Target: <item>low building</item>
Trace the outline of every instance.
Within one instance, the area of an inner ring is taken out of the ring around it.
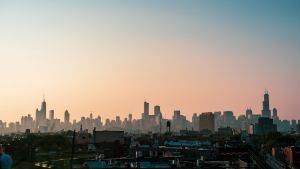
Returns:
[[[293,146],[289,147],[285,147],[283,151],[285,159],[286,162],[290,165],[299,167],[300,165],[300,147],[296,147]]]
[[[124,143],[125,136],[124,135],[124,131],[93,131],[93,142],[96,143],[100,143],[105,142],[112,143],[118,141],[122,144]]]
[[[233,129],[229,127],[224,127],[226,128],[218,128],[217,136],[220,137],[224,137],[222,138],[226,137],[229,137],[234,135],[234,130]]]

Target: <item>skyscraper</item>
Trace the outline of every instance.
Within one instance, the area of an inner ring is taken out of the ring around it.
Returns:
[[[268,91],[265,91],[263,104],[262,117],[272,118],[271,117],[271,112],[269,104],[269,96]]]
[[[236,122],[236,119],[233,112],[231,111],[224,111],[223,114],[223,127],[229,127],[233,128],[237,126],[234,125],[236,125],[235,120]]]
[[[249,119],[251,118],[252,114],[253,114],[252,109],[249,109],[249,107],[246,111],[246,118]]]
[[[154,115],[157,116],[161,116],[161,112],[160,107],[161,106],[158,105],[154,106]]]
[[[46,126],[46,103],[44,99],[41,105],[41,109],[40,110],[36,109],[36,129],[37,129],[41,126]]]
[[[192,117],[192,124],[193,130],[194,130],[198,131],[199,129],[199,119],[197,113],[194,113]]]
[[[149,128],[149,103],[145,101],[144,104],[144,112],[142,114],[142,125],[143,129],[145,129]]]
[[[149,115],[149,103],[148,102],[144,102],[144,113],[145,115]]]
[[[64,114],[64,122],[65,124],[69,124],[70,122],[70,114],[67,109]]]
[[[214,114],[211,112],[206,112],[199,115],[199,127],[200,131],[204,130],[206,129],[212,131],[210,132],[214,132],[215,128],[214,130],[215,125],[214,122],[215,124]]]
[[[49,113],[49,118],[51,121],[54,120],[54,110],[50,110]]]
[[[278,112],[276,108],[274,108],[273,111],[273,117],[277,117],[278,116]]]
[[[132,116],[131,112],[128,116],[128,119],[131,124],[132,121]]]

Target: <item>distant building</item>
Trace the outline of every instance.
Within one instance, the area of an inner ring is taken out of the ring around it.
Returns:
[[[248,108],[246,111],[246,118],[249,120],[252,116],[253,112],[251,111],[253,110]]]
[[[193,130],[199,131],[199,119],[197,113],[194,113],[192,117],[192,124]]]
[[[254,124],[258,122],[258,119],[262,116],[259,114],[253,114],[251,117],[250,123]]]
[[[40,110],[36,109],[36,129],[39,130],[39,128],[42,128],[43,132],[44,131],[47,125],[46,122],[46,103],[44,99],[41,105],[41,109]]]
[[[201,131],[206,129],[212,131],[210,132],[214,132],[216,130],[214,129],[215,125],[214,122],[215,124],[214,114],[211,112],[206,112],[199,115],[199,130]]]
[[[64,114],[64,122],[65,124],[69,124],[70,122],[70,114],[67,109]]]
[[[144,113],[145,115],[149,115],[149,103],[148,102],[144,102]]]
[[[50,110],[49,113],[49,119],[52,120],[54,119],[54,110]]]
[[[269,96],[268,91],[265,91],[263,104],[262,117],[272,118],[271,117],[271,112],[269,104]]]
[[[245,115],[239,115],[238,118],[237,123],[238,127],[236,128],[243,130],[243,131],[247,130],[247,125],[248,127],[247,120],[247,119]]]
[[[273,110],[273,113],[272,117],[277,117],[278,115],[277,109],[275,107]]]
[[[278,112],[276,108],[275,109],[274,107],[273,112],[272,118],[275,125],[276,123],[277,127],[280,123],[280,120],[278,114]]]
[[[289,120],[282,120],[279,127],[279,131],[284,133],[288,133],[291,132],[291,124]]]
[[[221,127],[222,127],[222,115],[221,111],[216,111],[218,112],[214,112],[215,124],[215,131],[219,130],[217,129]]]
[[[273,120],[269,118],[265,117],[260,117],[257,124],[255,124],[254,129],[254,134],[261,135],[265,135],[270,133],[277,132],[277,125],[273,124]]]
[[[160,107],[161,106],[158,105],[154,106],[154,115],[157,116],[161,116],[161,112]]]
[[[172,129],[175,131],[179,131],[178,132],[181,130],[189,128],[188,127],[188,123],[189,123],[185,116],[181,114],[180,110],[175,110],[172,118],[172,127],[173,125]]]
[[[223,126],[221,127],[227,127],[236,128],[236,119],[232,111],[224,111],[223,114]]]

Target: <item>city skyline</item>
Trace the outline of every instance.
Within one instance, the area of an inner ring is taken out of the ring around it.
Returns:
[[[244,104],[248,106],[245,106],[242,110],[237,112],[233,109],[227,108],[229,109],[220,109],[200,110],[193,112],[188,112],[182,111],[184,110],[179,107],[171,108],[169,112],[165,112],[164,106],[158,103],[155,103],[150,100],[143,99],[145,100],[143,101],[148,103],[150,107],[149,112],[149,114],[155,114],[155,106],[160,106],[161,112],[164,118],[169,119],[171,119],[173,115],[174,111],[179,110],[185,114],[187,118],[187,120],[192,121],[192,117],[194,113],[211,112],[216,112],[231,111],[235,113],[233,114],[237,116],[242,115],[244,115],[248,108],[252,110],[254,114],[262,114],[263,109],[262,111],[261,105],[265,103],[263,103],[257,102],[257,106],[251,106],[247,104]],[[119,113],[117,112],[108,112],[104,113],[98,112],[93,111],[75,112],[75,116],[71,116],[69,120],[79,120],[83,117],[87,117],[91,114],[102,117],[102,119],[108,119],[112,120],[113,119],[117,116],[121,117],[122,119],[127,118],[128,114],[132,114],[134,119],[139,119],[141,115],[143,107],[141,107],[141,104],[137,104],[140,106],[136,106],[139,110],[134,112],[132,111]],[[50,111],[55,111],[55,118],[59,119],[63,119],[64,118],[64,114],[66,110],[69,111],[73,114],[70,110],[72,110],[73,109],[67,107],[64,109],[58,111],[53,107],[57,107],[54,105],[50,104],[50,108],[46,111],[46,115],[43,115],[47,118],[51,116],[49,116]],[[24,113],[20,113],[18,117],[16,117],[16,120],[8,121],[3,118],[0,119],[4,122],[15,122],[19,121],[20,116],[29,115],[30,115],[35,118],[36,117],[35,112],[36,111],[41,108],[41,105],[36,105],[38,106],[32,108],[32,112]],[[287,120],[291,120],[300,119],[300,114],[298,118],[298,116],[293,116],[289,118],[285,118],[285,115],[278,106],[272,106],[276,104],[272,104],[267,106],[270,108],[271,113],[269,117],[270,117],[272,113],[272,109],[275,108],[279,111],[279,116],[283,119]],[[44,102],[46,99],[44,94],[41,100]],[[265,92],[269,93],[270,92],[266,89],[265,88]],[[273,102],[273,98],[271,98],[272,103]],[[114,114],[108,116],[107,114]],[[77,112],[79,114],[76,116]],[[298,115],[297,112],[296,115]],[[268,101],[269,103],[269,98]]]
[[[270,96],[268,91],[266,90],[263,96],[262,109],[260,113],[253,112],[252,108],[247,108],[243,114],[237,115],[232,111],[227,110],[196,113],[193,113],[193,117],[190,121],[187,117],[181,110],[177,109],[173,111],[173,116],[170,118],[164,116],[159,105],[150,106],[149,102],[144,101],[143,107],[143,111],[138,118],[134,118],[130,113],[123,119],[118,115],[112,119],[106,119],[96,114],[90,113],[89,116],[83,116],[78,120],[72,120],[70,111],[65,109],[64,118],[62,119],[55,117],[55,110],[47,108],[47,103],[44,97],[39,108],[36,109],[35,116],[27,115],[21,117],[20,121],[15,122],[5,122],[0,119],[0,134],[29,132],[40,133],[54,132],[76,130],[80,132],[91,132],[95,130],[110,130],[114,131],[123,130],[130,133],[151,132],[157,132],[161,133],[166,131],[179,132],[183,130],[189,131],[187,130],[202,132],[209,131],[213,133],[224,128],[229,128],[238,132],[242,131],[246,131],[250,134],[256,133],[261,134],[272,132],[293,133],[299,130],[297,126],[300,126],[300,119],[285,120],[281,118],[276,107],[270,108]],[[152,114],[150,109],[155,110]]]
[[[44,95],[40,106],[36,106],[35,113],[22,114],[22,117],[29,116],[33,118],[38,125],[40,118],[45,119],[51,120],[58,119],[65,123],[66,113],[68,114],[68,122],[76,121],[80,121],[80,119],[93,115],[95,117],[100,117],[104,123],[106,119],[115,120],[117,116],[122,120],[128,118],[129,115],[131,115],[132,119],[139,119],[143,116],[144,112],[147,116],[160,114],[164,119],[172,119],[173,113],[178,112],[189,118],[186,119],[191,122],[193,121],[193,115],[196,114],[211,112],[233,112],[233,115],[237,118],[238,116],[245,115],[247,116],[247,111],[251,110],[251,114],[261,115],[262,117],[273,118],[274,109],[276,109],[276,116],[282,117],[280,111],[278,114],[278,107],[274,106],[274,107],[270,106],[269,92],[266,88],[264,93],[263,100],[261,105],[262,109],[259,111],[254,110],[252,107],[246,107],[242,113],[237,113],[229,109],[218,110],[200,111],[192,113],[192,117],[186,116],[191,113],[183,113],[181,109],[173,109],[173,111],[168,113],[163,112],[160,104],[152,104],[146,100],[144,100],[144,105],[137,117],[132,115],[137,113],[127,113],[126,115],[122,116],[118,114],[111,118],[107,117],[103,114],[95,112],[91,112],[82,115],[78,118],[72,118],[71,113],[69,113],[69,109],[67,108],[61,113],[50,107],[49,108]],[[10,123],[11,122],[20,122],[20,120],[12,121],[7,121],[0,119],[1,121]],[[298,118],[290,118],[292,119],[280,118],[283,120],[298,120]],[[42,122],[46,124],[46,121]],[[267,115],[266,113],[267,110]]]
[[[96,1],[84,2],[75,0],[71,3],[58,1],[41,2],[34,1],[0,1],[0,101],[1,119],[5,121],[17,121],[21,115],[34,114],[35,109],[39,104],[44,93],[50,108],[55,110],[57,117],[62,119],[64,111],[68,108],[72,119],[78,119],[82,116],[87,116],[92,112],[104,118],[114,118],[117,114],[123,118],[130,113],[137,119],[142,109],[140,102],[146,100],[154,105],[159,104],[163,114],[170,118],[174,110],[179,109],[191,120],[193,113],[210,111],[231,110],[237,115],[244,114],[246,108],[250,106],[255,113],[261,112],[261,91],[267,87],[272,95],[270,108],[276,106],[279,115],[284,119],[299,119],[300,81],[300,40],[300,10],[300,1],[279,2],[264,2],[258,1],[244,2],[236,1],[194,2],[168,1],[160,2],[156,1],[146,2],[137,1],[101,2]]]

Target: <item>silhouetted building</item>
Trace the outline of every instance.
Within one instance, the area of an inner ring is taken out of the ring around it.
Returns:
[[[50,110],[49,113],[49,118],[51,121],[54,120],[54,110]]]
[[[261,135],[265,135],[271,133],[277,132],[277,127],[274,123],[273,125],[273,120],[269,118],[265,117],[260,117],[257,124],[255,124],[254,129],[254,134]]]
[[[161,114],[160,106],[156,105],[154,108],[154,115],[158,116],[162,115]]]
[[[193,130],[199,131],[199,118],[197,114],[195,112],[192,117],[192,124]]]
[[[219,130],[217,129],[221,127],[222,127],[222,115],[221,111],[217,111],[219,112],[214,112],[215,124],[215,131]]]
[[[186,116],[185,116],[181,114],[180,110],[176,110],[175,109],[174,114],[172,118],[173,128],[171,128],[175,131],[179,131],[183,129],[186,129],[188,126],[188,121],[186,120]]]
[[[41,105],[41,109],[40,110],[36,109],[36,128],[38,131],[40,127],[42,127],[44,132],[46,125],[47,127],[46,120],[46,103],[44,99]]]
[[[148,102],[144,102],[144,113],[145,115],[149,115],[149,103]]]
[[[265,91],[263,104],[262,117],[272,118],[271,117],[271,112],[269,104],[269,96],[268,91]]]
[[[222,127],[228,127],[235,128],[236,126],[236,120],[234,115],[232,111],[224,111],[223,114],[223,123]]]
[[[206,129],[211,131],[212,132],[216,131],[215,130],[214,128],[215,126],[214,121],[215,123],[214,114],[211,112],[206,112],[199,115],[199,130],[201,131]]]
[[[273,110],[273,116],[271,117],[277,117],[278,115],[277,109],[275,107]]]
[[[67,109],[64,114],[64,122],[65,124],[69,124],[70,122],[70,114]]]
[[[279,120],[278,112],[276,108],[275,109],[274,107],[273,112],[272,118],[275,125],[276,124],[279,128],[280,122],[280,118]]]
[[[250,119],[253,113],[251,109],[248,108],[246,111],[246,118],[249,119]]]

